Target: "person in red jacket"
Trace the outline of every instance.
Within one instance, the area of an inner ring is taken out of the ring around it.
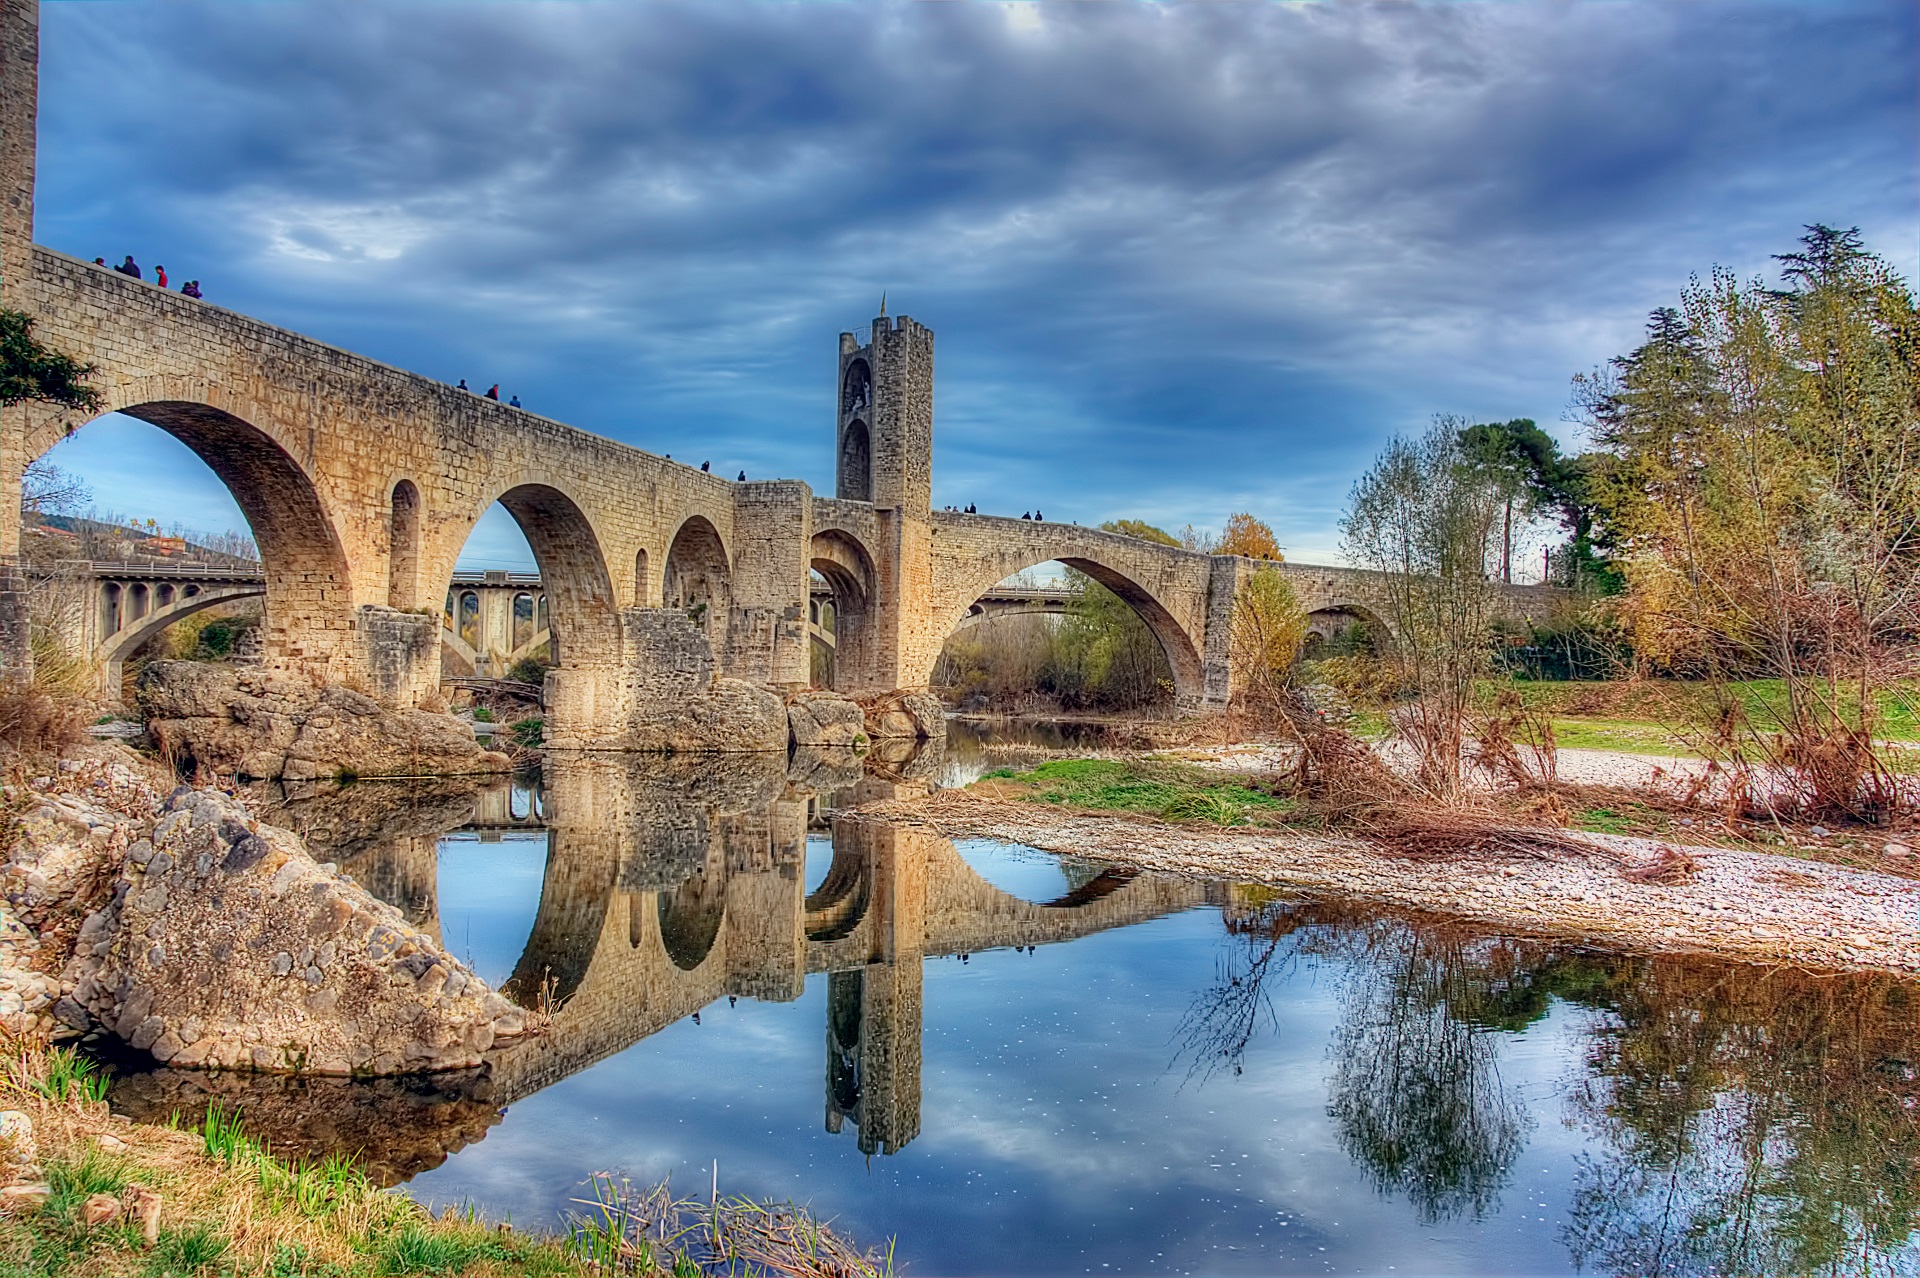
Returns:
[[[498,384],[494,384],[486,393],[486,397],[495,401],[499,400],[499,388]]]
[[[165,269],[163,265],[156,265],[155,269],[156,273],[156,281],[159,287],[165,290],[168,286],[168,278]]]

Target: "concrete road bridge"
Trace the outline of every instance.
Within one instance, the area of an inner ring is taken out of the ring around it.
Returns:
[[[1194,712],[1224,708],[1235,688],[1228,620],[1240,585],[1258,566],[1077,526],[938,511],[932,505],[934,333],[905,316],[839,335],[832,423],[836,490],[827,498],[796,479],[734,483],[643,449],[524,411],[68,256],[33,242],[38,0],[10,0],[0,15],[0,303],[32,316],[39,340],[90,365],[105,408],[154,424],[193,450],[230,488],[262,552],[263,662],[320,679],[350,680],[397,707],[432,698],[442,673],[441,615],[460,553],[480,516],[498,501],[521,526],[539,566],[552,659],[545,690],[549,742],[563,746],[622,749],[707,670],[789,693],[809,685],[811,573],[826,580],[834,599],[834,686],[854,694],[926,687],[944,641],[999,581],[1053,560],[1089,574],[1135,607],[1167,652],[1178,707]],[[0,413],[0,661],[17,670],[31,663],[19,506],[22,470],[83,423],[49,405],[15,405]],[[1364,582],[1350,573],[1309,606],[1362,605]],[[644,407],[617,424],[625,437],[645,439],[649,424]]]

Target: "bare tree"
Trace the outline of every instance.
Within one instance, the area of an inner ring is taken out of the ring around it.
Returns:
[[[1420,783],[1436,801],[1459,802],[1465,795],[1463,756],[1476,681],[1490,669],[1496,589],[1489,570],[1500,558],[1502,499],[1460,447],[1461,419],[1442,416],[1420,440],[1394,439],[1354,488],[1343,524],[1346,554],[1355,565],[1374,571],[1378,603],[1395,634],[1383,658],[1396,669],[1399,685],[1412,690],[1412,699],[1393,714],[1396,733],[1414,747]]]

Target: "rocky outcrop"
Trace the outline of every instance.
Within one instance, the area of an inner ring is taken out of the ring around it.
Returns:
[[[198,662],[152,662],[141,674],[137,695],[156,742],[177,764],[245,778],[299,780],[506,772],[507,757],[481,749],[469,727],[449,715],[385,707],[368,695],[337,685],[318,685],[287,673]]]
[[[790,698],[787,704],[791,741],[795,747],[840,748],[864,747],[868,742],[863,708],[856,702],[839,694],[828,692],[805,692]]]
[[[875,739],[909,738],[916,739],[943,738],[945,734],[944,708],[938,698],[927,692],[897,691],[863,702],[868,734]]]
[[[418,1073],[474,1066],[495,1042],[524,1032],[525,1016],[387,906],[328,865],[316,864],[294,834],[253,821],[237,801],[216,792],[181,789],[168,800],[150,838],[129,845],[110,902],[84,920],[63,983],[73,991],[56,1005],[56,1014],[76,1029],[101,1024],[135,1046],[172,1065],[337,1075]]]
[[[689,754],[785,751],[789,731],[787,711],[777,695],[755,684],[728,677],[714,678],[708,687],[677,697],[654,700],[634,721],[623,748],[641,752],[685,753]]]

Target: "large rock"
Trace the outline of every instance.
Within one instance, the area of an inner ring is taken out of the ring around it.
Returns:
[[[168,802],[150,837],[129,845],[111,901],[83,922],[63,983],[73,990],[55,1010],[77,1028],[94,1021],[171,1065],[333,1075],[418,1073],[474,1066],[497,1040],[524,1032],[524,1015],[390,908],[329,866],[317,865],[294,834],[253,821],[239,802],[220,793],[180,789]]]
[[[945,732],[944,708],[938,698],[927,692],[917,691],[896,691],[864,702],[867,731],[875,740],[899,738],[919,739],[944,738]]]
[[[287,673],[198,662],[170,661],[151,663],[141,674],[137,695],[157,744],[178,764],[241,777],[298,781],[346,777],[391,777],[503,772],[510,766],[506,756],[483,750],[467,725],[450,715],[385,707],[368,695],[337,685],[319,685]]]
[[[706,688],[650,701],[635,715],[623,746],[633,751],[679,753],[785,752],[790,728],[787,711],[779,696],[764,688],[740,679],[718,676]]]
[[[863,747],[868,743],[863,708],[856,702],[839,694],[828,692],[805,692],[792,697],[787,703],[791,740],[796,747],[843,748]]]

